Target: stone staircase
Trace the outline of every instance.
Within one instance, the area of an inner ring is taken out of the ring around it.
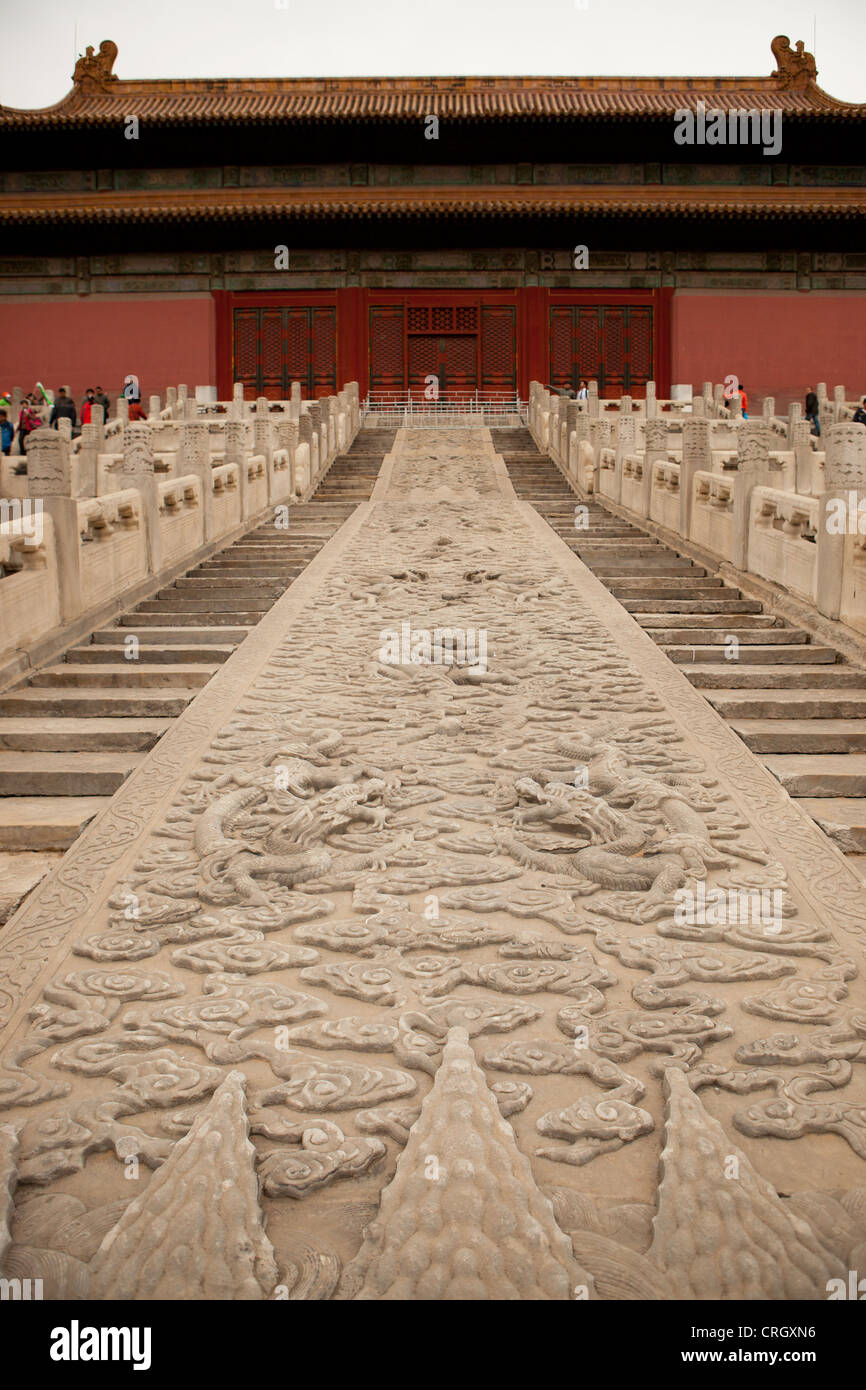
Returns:
[[[271,518],[47,665],[0,694],[0,922],[7,919],[25,893],[41,879],[169,727],[362,500],[369,498],[385,453],[393,444],[395,431],[361,430],[345,455],[338,455],[309,502],[291,506],[288,529],[278,529]]]
[[[766,607],[594,501],[588,502],[588,527],[575,528],[576,494],[553,462],[537,450],[529,430],[493,430],[494,447],[503,456],[518,497],[531,502],[554,529],[697,688],[807,812],[862,869],[866,870],[866,672],[801,628],[773,615]]]

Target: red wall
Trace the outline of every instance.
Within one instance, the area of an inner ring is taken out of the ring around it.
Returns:
[[[163,297],[3,299],[0,303],[0,392],[18,386],[31,391],[38,379],[53,393],[59,385],[70,385],[78,403],[87,386],[101,384],[112,399],[121,394],[126,374],[138,375],[143,401],[153,392],[164,396],[166,386],[187,383],[191,393],[196,385],[216,385],[215,315],[214,302],[210,294],[197,297]]]
[[[750,294],[691,292],[677,291],[672,302],[672,382],[691,383],[698,393],[704,380],[721,382],[732,373],[744,382],[749,399],[774,395],[777,410],[785,410],[790,400],[802,400],[808,387],[824,381],[831,396],[834,385],[845,385],[847,399],[866,392],[866,324],[866,296],[853,294],[785,293]]]

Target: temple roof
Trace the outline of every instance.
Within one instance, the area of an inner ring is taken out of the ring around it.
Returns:
[[[722,217],[755,220],[804,218],[841,220],[866,216],[866,188],[762,187],[733,188],[649,186],[571,186],[567,189],[510,186],[474,188],[436,187],[287,190],[238,188],[48,194],[0,194],[0,224],[68,222],[87,223],[132,223],[260,220],[264,217],[342,218],[483,217],[546,217],[579,213],[583,216]]]
[[[71,91],[56,105],[34,111],[0,106],[0,127],[84,127],[121,123],[131,113],[153,125],[268,124],[312,122],[417,121],[430,115],[468,121],[646,119],[669,117],[702,101],[709,109],[780,109],[786,117],[864,119],[866,104],[840,102],[817,86],[815,61],[799,41],[793,50],[786,36],[778,36],[770,44],[778,65],[770,77],[399,77],[119,80],[112,71],[118,46],[105,39],[96,55],[91,47],[77,62]]]

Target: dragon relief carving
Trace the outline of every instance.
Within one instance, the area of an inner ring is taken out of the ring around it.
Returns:
[[[529,541],[518,509],[498,493],[484,441],[466,474],[466,440],[445,435],[396,457],[390,490],[336,560],[305,617],[302,643],[285,635],[188,773],[102,909],[84,921],[3,1054],[0,1103],[15,1132],[11,1253],[53,1238],[35,1205],[105,1154],[106,1203],[74,1214],[83,1234],[54,1252],[72,1262],[61,1276],[106,1297],[122,1287],[129,1297],[269,1297],[285,1286],[290,1298],[571,1297],[577,1283],[593,1297],[712,1297],[713,1280],[688,1252],[678,1207],[694,1179],[682,1145],[699,1144],[720,1248],[761,1272],[725,1287],[725,1297],[821,1297],[820,1284],[853,1247],[817,1234],[759,1175],[761,1147],[841,1135],[852,1158],[841,1190],[865,1155],[858,1089],[865,1034],[860,976],[828,925],[809,919],[770,827],[752,825],[591,604],[577,605],[558,563]],[[456,662],[390,666],[380,660],[380,632],[422,612],[429,627],[471,626],[489,633],[489,680]],[[549,1188],[550,1174],[589,1164],[600,1175],[619,1149],[652,1167],[665,1145],[657,1205],[591,1199],[574,1187]],[[778,891],[784,908],[776,924],[680,920],[678,896],[701,885]],[[237,1210],[225,1220],[244,1237],[243,1250],[219,1252],[211,1280],[173,1261],[197,1212],[213,1241],[220,1181],[238,1184]],[[709,1155],[732,1142],[711,1113],[715,1095],[770,1091],[733,1115],[749,1176],[729,1221]],[[491,1251],[508,1225],[502,1259],[471,1254],[460,1211],[473,1209]],[[425,465],[454,493],[433,508],[411,496]],[[273,1214],[287,1197],[308,1223],[291,1238]],[[211,1146],[217,1156],[208,1189],[195,1189],[195,1172]],[[766,1019],[795,1024],[797,1033],[755,1038]],[[162,1208],[178,1215],[176,1232],[148,1224]],[[142,1172],[132,1200],[122,1172],[132,1158]],[[428,1154],[439,1159],[440,1179],[423,1175]]]

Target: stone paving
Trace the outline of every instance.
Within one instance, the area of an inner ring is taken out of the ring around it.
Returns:
[[[486,430],[399,433],[373,491],[167,732],[10,924],[2,943],[0,1192],[10,1192],[3,1274],[45,1278],[47,1297],[370,1299],[827,1299],[829,1284],[862,1267],[866,1225],[866,1104],[859,1065],[866,1038],[863,887],[851,866],[644,631],[529,505],[518,501]]]

